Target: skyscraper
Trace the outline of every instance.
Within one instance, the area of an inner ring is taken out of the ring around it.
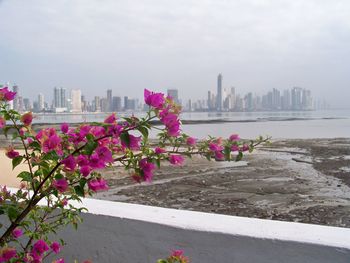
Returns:
[[[223,98],[222,97],[222,76],[223,75],[219,74],[217,80],[217,102],[216,107],[218,111],[222,111]]]
[[[42,111],[44,108],[45,107],[44,102],[44,95],[41,93],[39,93],[38,98],[38,104],[37,108],[38,106],[38,111]]]
[[[72,90],[71,93],[71,97],[72,109],[71,107],[72,112],[81,112],[82,110],[81,94],[81,90]]]
[[[112,111],[112,91],[113,90],[109,89],[107,91],[107,111],[110,112]]]
[[[13,101],[13,109],[17,111],[21,110],[18,108],[20,108],[19,105],[20,107],[19,102],[19,89],[17,85],[14,85],[13,88],[13,92],[16,92],[16,95]]]
[[[167,95],[173,99],[175,103],[179,104],[178,90],[176,89],[168,89],[167,91]]]
[[[62,88],[56,88],[55,86],[54,91],[54,100],[53,107],[56,108],[67,108],[68,105],[67,104],[66,89]]]

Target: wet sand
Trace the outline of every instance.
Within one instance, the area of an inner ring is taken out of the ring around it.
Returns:
[[[232,215],[328,225],[344,227],[350,227],[350,139],[309,139],[307,140],[280,140],[263,147],[246,157],[243,162],[217,162],[196,158],[187,161],[183,167],[176,167],[165,165],[157,171],[153,182],[138,184],[132,181],[123,168],[117,167],[104,172],[108,179],[110,187],[109,191],[97,194],[96,198],[149,205]]]

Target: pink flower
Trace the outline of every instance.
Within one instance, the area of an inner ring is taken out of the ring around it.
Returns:
[[[60,251],[60,244],[57,242],[52,242],[52,245],[51,243],[50,247],[55,254],[58,254]]]
[[[88,182],[88,185],[89,189],[95,192],[101,190],[107,190],[108,188],[107,182],[103,179],[101,178],[97,178],[99,179],[93,179]]]
[[[141,182],[141,178],[143,178],[138,174],[134,174],[133,176],[132,174],[132,178],[135,182],[140,183]]]
[[[62,207],[63,206],[66,206],[68,203],[68,201],[65,197],[61,202]]]
[[[174,165],[181,165],[184,161],[184,157],[180,155],[170,155],[169,162]]]
[[[242,151],[244,152],[249,150],[249,145],[245,144],[242,146]]]
[[[113,113],[107,117],[104,121],[104,123],[108,123],[111,124],[116,122],[117,118],[116,119],[116,115],[117,114]]]
[[[1,262],[7,262],[13,258],[15,258],[17,254],[16,249],[14,248],[8,247],[6,247],[2,249],[0,259],[1,259],[2,257],[3,261],[0,261]]]
[[[64,259],[63,258],[59,258],[61,259],[58,259],[52,262],[55,263],[65,263]]]
[[[4,128],[6,124],[6,120],[1,116],[0,117],[0,128]]]
[[[180,133],[180,120],[179,120],[177,115],[173,113],[169,112],[169,109],[165,109],[161,112],[160,113],[160,121],[166,126],[167,130],[169,136],[175,137],[179,135]]]
[[[104,127],[98,126],[94,126],[90,129],[90,133],[96,137],[98,138],[103,137],[106,133],[106,131]]]
[[[174,257],[179,257],[183,256],[183,252],[184,254],[183,250],[173,250],[171,256]]]
[[[153,171],[156,167],[154,166],[156,165],[151,162],[148,162],[147,158],[143,158],[139,163],[139,165],[142,171],[144,181],[150,182],[152,180],[153,176]]]
[[[140,146],[141,136],[137,137],[133,135],[129,134],[129,145],[126,144],[126,143],[122,141],[122,146],[126,148],[130,148],[132,150],[139,150]]]
[[[230,141],[236,141],[240,140],[240,138],[238,134],[232,134],[229,138]]]
[[[26,126],[30,126],[32,122],[33,118],[32,112],[28,112],[24,114],[23,114],[20,119],[22,123]]]
[[[215,143],[209,143],[209,149],[214,152],[218,151],[222,151],[224,148],[224,147]]]
[[[93,153],[90,157],[89,164],[90,167],[94,169],[102,169],[106,167],[106,165],[104,161],[102,161],[97,153]]]
[[[67,132],[68,134],[69,127],[70,126],[66,123],[62,123],[60,127],[62,133],[66,134]]]
[[[113,161],[112,153],[107,147],[103,146],[100,146],[95,149],[95,151],[98,155],[101,161],[105,162],[106,163],[114,162]]]
[[[215,151],[214,155],[215,153],[215,159],[219,161],[225,160],[225,158],[224,154],[220,151]]]
[[[76,167],[76,163],[75,158],[71,155],[68,156],[68,157],[63,160],[62,161],[63,166],[64,164],[64,169],[67,171],[74,171],[75,167]]]
[[[12,146],[8,146],[10,147],[6,148],[6,156],[11,159],[13,159],[19,156],[20,155],[19,152],[15,151],[13,147]]]
[[[232,153],[233,152],[241,150],[240,149],[238,145],[232,145],[231,148]]]
[[[89,161],[86,155],[79,155],[76,159],[77,162],[79,166],[84,166],[89,164]]]
[[[44,253],[49,250],[49,246],[47,244],[44,240],[41,239],[37,241],[33,246],[32,252],[33,254],[41,256]]]
[[[52,186],[58,190],[59,192],[63,193],[67,190],[68,186],[68,183],[66,179],[64,178],[60,178],[62,179],[53,180]]]
[[[48,128],[40,130],[36,136],[36,139],[41,143],[42,149],[44,153],[47,153],[54,150],[59,154],[63,154],[62,149],[61,143],[62,139],[58,136],[55,129],[53,128]]]
[[[108,127],[108,134],[119,136],[121,133],[123,129],[123,126],[116,124],[114,124]]]
[[[162,148],[158,147],[156,147],[155,150],[155,154],[161,154],[166,152],[166,150]]]
[[[195,146],[197,139],[196,139],[192,137],[188,137],[186,141],[186,144],[190,146]]]
[[[155,108],[158,109],[162,108],[163,105],[165,101],[164,96],[164,94],[160,93],[155,93],[150,91],[146,89],[144,91],[144,99],[146,104]]]
[[[82,166],[80,169],[80,174],[81,172],[82,176],[87,177],[90,173],[91,172],[91,168],[89,166],[85,165],[86,166]]]
[[[22,236],[23,235],[23,231],[22,229],[17,227],[17,228],[14,229],[12,233],[12,236],[17,239],[18,238]]]
[[[16,92],[9,91],[8,88],[9,87],[5,87],[1,89],[0,90],[0,100],[11,101],[15,98]]]

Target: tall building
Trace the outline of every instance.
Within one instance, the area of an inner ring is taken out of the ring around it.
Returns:
[[[282,104],[282,109],[285,110],[290,110],[291,108],[291,99],[290,90],[285,90],[283,91]]]
[[[220,73],[217,78],[217,101],[216,106],[218,107],[216,107],[218,111],[222,111],[223,102],[222,89],[222,76]]]
[[[179,103],[178,90],[176,89],[168,89],[167,91],[167,95],[173,99],[175,103],[179,104],[180,102]]]
[[[100,98],[99,96],[95,96],[94,98],[93,105],[94,103],[94,107],[93,107],[95,112],[100,112],[101,110]]]
[[[112,100],[112,111],[121,111],[122,109],[122,104],[121,97],[117,96],[114,96]]]
[[[13,88],[13,92],[16,92],[16,95],[13,101],[13,109],[17,111],[21,110],[20,109],[19,100],[20,93],[19,95],[19,89],[17,85],[14,85]]]
[[[68,105],[67,104],[66,89],[61,87],[62,88],[56,88],[55,86],[54,91],[54,100],[53,107],[58,109],[58,108],[62,109],[67,108]]]
[[[41,93],[39,93],[38,96],[38,101],[37,110],[40,111],[44,110],[45,106],[44,95]]]
[[[81,94],[81,90],[77,89],[79,90],[71,90],[71,111],[74,112],[82,112],[82,107]]]
[[[291,102],[292,110],[301,110],[302,108],[302,89],[298,87],[293,87],[291,93]]]
[[[112,111],[112,102],[113,104],[112,99],[112,91],[113,90],[109,89],[107,91],[107,111],[110,112]]]

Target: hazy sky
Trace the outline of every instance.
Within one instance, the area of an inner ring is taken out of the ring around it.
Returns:
[[[89,98],[95,95],[105,96],[107,89],[113,89],[113,95],[126,95],[140,98],[144,88],[163,91],[169,88],[177,88],[182,98],[205,98],[208,90],[216,91],[216,75],[221,72],[223,76],[223,87],[235,86],[240,94],[250,91],[260,94],[272,88],[284,89],[298,86],[310,89],[315,97],[325,97],[334,106],[346,107],[350,98],[350,0],[141,0],[55,0],[0,0],[0,82],[11,81],[19,85],[23,95],[32,98],[41,91],[50,99],[55,85],[69,89],[78,88]]]

